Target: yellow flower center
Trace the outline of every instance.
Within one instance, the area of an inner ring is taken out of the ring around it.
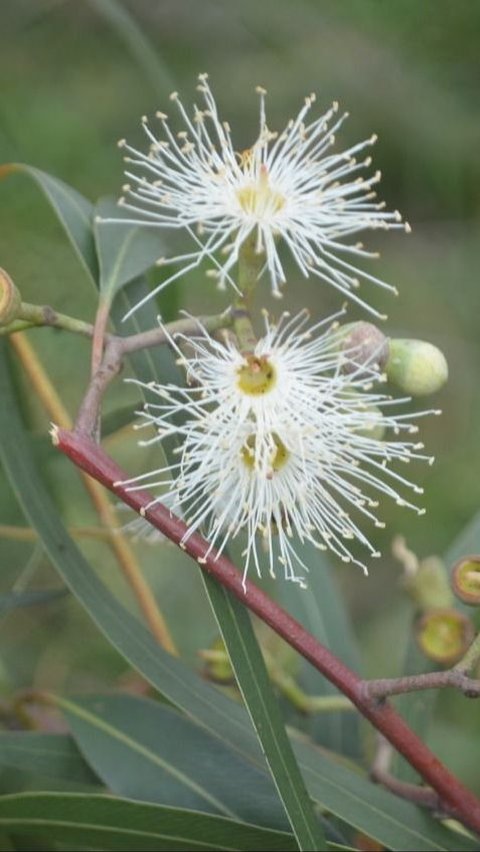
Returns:
[[[276,214],[284,207],[286,200],[284,196],[273,188],[269,182],[268,171],[266,165],[260,165],[260,173],[257,182],[248,184],[237,191],[237,198],[242,209],[246,214],[255,216],[258,220]],[[242,155],[242,164],[247,164],[251,153],[248,151]]]
[[[271,478],[274,474],[281,470],[287,462],[290,456],[289,452],[277,434],[273,432],[272,437],[272,444],[270,457],[267,472],[267,478]],[[251,470],[255,468],[256,441],[256,436],[252,433],[247,439],[241,450],[241,458],[245,465]]]
[[[270,391],[275,386],[277,377],[275,369],[266,356],[246,355],[244,362],[237,372],[238,378],[238,388],[245,394],[254,396],[264,394]]]

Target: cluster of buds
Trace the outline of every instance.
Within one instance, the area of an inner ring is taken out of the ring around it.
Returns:
[[[453,568],[449,579],[448,571],[443,561],[434,555],[421,560],[408,548],[401,537],[397,537],[393,544],[393,553],[404,565],[404,585],[415,604],[418,614],[415,624],[415,636],[419,647],[428,659],[445,666],[449,666],[458,662],[465,654],[475,636],[475,628],[472,619],[465,613],[456,608],[454,594],[464,602],[473,605],[480,605],[480,556],[467,556],[458,561]]]

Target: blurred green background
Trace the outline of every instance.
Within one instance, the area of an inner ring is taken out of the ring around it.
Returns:
[[[253,141],[258,118],[255,84],[267,87],[269,124],[278,128],[297,112],[304,95],[315,89],[320,109],[335,98],[352,114],[338,143],[346,145],[377,132],[375,163],[383,172],[382,195],[391,209],[399,208],[412,226],[412,234],[373,235],[368,244],[383,251],[374,272],[399,287],[400,298],[372,296],[390,316],[387,326],[390,335],[421,337],[440,345],[448,357],[451,374],[447,388],[426,406],[441,407],[444,416],[423,421],[422,437],[437,460],[432,468],[417,466],[411,473],[425,488],[426,517],[420,518],[385,503],[382,509],[388,528],[377,538],[385,557],[372,563],[368,581],[353,567],[332,565],[348,601],[369,675],[393,675],[398,671],[411,610],[399,586],[400,568],[389,554],[393,534],[401,532],[418,555],[441,554],[475,513],[479,502],[480,337],[479,333],[480,115],[478,108],[480,5],[469,0],[405,0],[387,3],[380,0],[201,0],[138,0],[120,5],[100,0],[2,0],[0,36],[0,160],[30,163],[65,180],[91,199],[119,193],[123,166],[115,143],[121,136],[143,145],[139,118],[166,107],[170,90],[178,89],[187,104],[193,100],[197,73],[208,70],[221,113],[231,123],[239,150]],[[58,689],[98,689],[124,673],[125,663],[111,651],[73,600],[66,600],[0,617],[0,691],[33,685]],[[51,303],[59,310],[91,320],[96,298],[51,211],[32,182],[18,175],[0,183],[0,265],[8,270],[28,301]],[[217,633],[193,567],[173,548],[152,549],[140,544],[137,551],[183,653],[197,666],[197,649],[209,645]],[[15,373],[41,465],[68,524],[95,524],[95,516],[78,477],[65,459],[57,457],[46,436],[48,419],[19,367]],[[75,413],[88,373],[88,344],[50,330],[37,330],[29,336],[70,412]],[[480,789],[467,737],[478,725],[474,708],[456,695],[443,698],[431,742],[465,779]],[[1,592],[58,583],[36,544],[0,540]],[[293,275],[284,301],[286,309],[308,305],[315,317],[339,305],[335,294]],[[192,311],[204,311],[206,302],[223,304],[209,281],[192,274],[175,291],[178,304]],[[130,599],[108,547],[89,541],[84,551],[126,602]],[[110,440],[111,451],[134,473],[140,464],[133,432]],[[0,484],[0,523],[21,525],[25,522],[4,480]],[[118,382],[107,398],[107,412],[136,402],[136,393]],[[139,32],[125,19],[122,9],[130,14]],[[351,318],[365,316],[353,308]]]

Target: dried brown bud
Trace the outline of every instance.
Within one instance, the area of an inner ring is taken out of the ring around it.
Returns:
[[[373,324],[363,321],[342,325],[339,331],[344,333],[341,345],[342,351],[349,356],[343,366],[343,372],[349,374],[354,372],[360,367],[365,367],[371,370],[377,368],[382,372],[389,358],[389,343],[387,337]]]
[[[452,665],[462,658],[468,649],[475,635],[475,629],[470,619],[462,613],[452,608],[447,609],[431,610],[425,613],[416,624],[416,640],[421,650],[429,659],[447,666]]]
[[[462,558],[453,566],[451,581],[453,590],[456,596],[461,599],[464,603],[472,605],[480,605],[480,555],[470,555]]]
[[[18,318],[21,306],[21,297],[19,292],[12,280],[6,271],[0,268],[0,325],[5,326]]]

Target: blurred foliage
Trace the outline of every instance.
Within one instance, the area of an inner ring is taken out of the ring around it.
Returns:
[[[478,304],[480,197],[480,114],[478,110],[480,5],[469,0],[404,0],[393,4],[376,0],[265,0],[261,3],[250,0],[131,0],[120,6],[108,0],[3,0],[0,36],[0,162],[22,161],[54,174],[91,199],[118,194],[122,181],[122,161],[115,144],[120,136],[141,143],[140,116],[164,107],[173,86],[189,101],[193,99],[197,72],[208,70],[221,112],[230,121],[240,149],[254,137],[257,122],[256,83],[268,87],[269,123],[275,128],[296,112],[303,96],[314,89],[321,105],[337,98],[351,114],[341,137],[345,143],[379,132],[374,161],[383,171],[382,194],[391,208],[398,207],[413,226],[411,236],[391,234],[375,238],[382,251],[377,273],[400,288],[398,301],[386,296],[377,305],[389,312],[388,332],[431,340],[447,354],[451,379],[433,405],[443,408],[443,417],[423,421],[422,438],[438,459],[432,468],[416,467],[412,474],[424,487],[427,516],[422,519],[385,503],[386,530],[377,536],[385,557],[373,563],[368,581],[351,567],[318,565],[338,579],[349,606],[367,674],[392,676],[400,671],[410,629],[411,605],[399,585],[400,569],[390,555],[390,541],[399,531],[419,555],[442,554],[478,509],[480,456],[477,425],[480,418]],[[98,692],[129,676],[124,661],[102,638],[72,596],[0,612],[0,694],[27,687]],[[95,293],[42,196],[25,177],[16,176],[0,183],[0,259],[28,301],[52,303],[57,309],[90,320],[96,307]],[[138,544],[137,551],[184,659],[199,669],[198,650],[211,646],[217,631],[198,576],[180,552],[169,546],[157,550]],[[67,524],[93,525],[97,519],[78,476],[66,459],[58,457],[46,436],[49,419],[17,362],[13,373],[38,464]],[[456,694],[442,696],[429,736],[438,753],[479,793],[480,783],[470,738],[479,734],[478,710]],[[70,413],[74,414],[88,375],[89,353],[86,341],[45,329],[28,335]],[[0,540],[2,571],[0,595],[54,588],[57,578],[37,541]],[[166,316],[175,312],[174,304],[202,313],[207,296],[217,308],[224,304],[210,282],[193,273],[159,307]],[[85,556],[128,608],[134,607],[110,551],[103,542],[81,542]],[[295,277],[284,301],[286,308],[307,304],[315,316],[337,305],[336,295]],[[126,469],[138,471],[139,457],[134,434],[126,428],[108,438],[109,449]],[[139,402],[132,388],[117,382],[108,393],[105,412],[112,417]],[[0,523],[26,525],[6,480],[0,480]],[[308,689],[320,691],[321,678],[308,676]],[[139,31],[125,22],[121,9],[131,13]],[[142,42],[142,32],[148,34],[150,50]],[[289,606],[289,591],[282,591],[283,602]],[[350,318],[365,318],[352,308]]]

